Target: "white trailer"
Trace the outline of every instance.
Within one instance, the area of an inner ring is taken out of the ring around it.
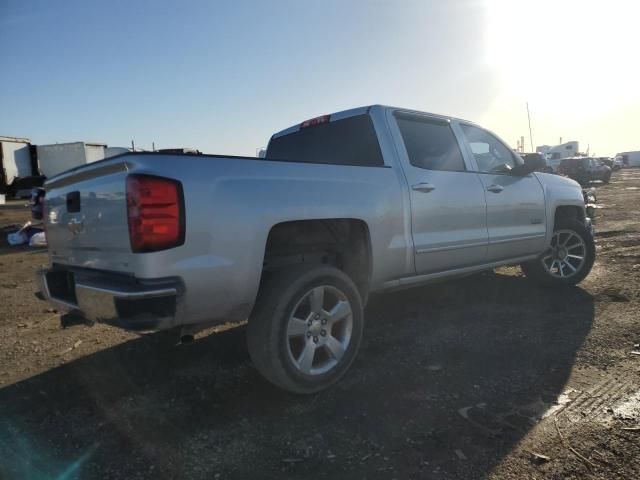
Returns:
[[[32,147],[29,139],[16,137],[0,136],[0,193],[4,194],[6,193],[15,194],[21,183],[27,184],[30,179],[37,177],[38,173],[37,168],[37,164],[34,159]]]
[[[628,152],[624,152],[616,154],[616,159],[621,159],[623,168],[626,167],[640,167],[640,151],[632,151]]]
[[[540,153],[544,155],[547,164],[555,173],[562,159],[573,157],[578,155],[579,143],[575,141],[568,142],[553,146],[545,145],[536,147],[536,153]]]
[[[75,142],[71,143],[67,143],[44,145],[37,145],[37,155],[40,172],[48,178],[67,170],[78,166],[104,159],[105,157],[106,144],[100,143]]]

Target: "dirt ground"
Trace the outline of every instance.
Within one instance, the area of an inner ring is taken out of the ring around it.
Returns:
[[[579,287],[566,291],[544,290],[529,283],[516,267],[451,282],[373,297],[366,311],[367,325],[361,353],[345,379],[328,391],[309,397],[292,396],[271,386],[256,373],[246,352],[244,327],[221,329],[188,345],[175,346],[175,337],[165,333],[141,337],[105,326],[60,328],[58,315],[34,297],[33,270],[47,261],[45,252],[7,246],[4,228],[0,248],[0,479],[272,478],[439,479],[640,479],[640,356],[632,353],[640,340],[640,169],[615,172],[610,185],[599,186],[596,224],[597,262],[591,274]],[[16,204],[0,208],[0,228],[29,219],[28,209]]]

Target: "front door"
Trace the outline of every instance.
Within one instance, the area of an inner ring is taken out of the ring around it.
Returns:
[[[545,247],[546,220],[544,190],[535,175],[519,176],[509,174],[509,169],[514,168],[519,162],[515,155],[505,144],[492,134],[474,125],[460,124],[461,129],[467,141],[467,146],[476,164],[476,168],[484,189],[487,206],[487,226],[489,234],[488,261],[496,261],[541,253]]]
[[[404,145],[404,151],[398,152],[409,186],[416,273],[421,274],[433,273],[480,264],[484,262],[487,250],[488,236],[486,225],[486,207],[483,187],[477,175],[468,169],[457,139],[448,120],[426,115],[396,112],[394,115],[398,129],[392,129],[397,145]]]

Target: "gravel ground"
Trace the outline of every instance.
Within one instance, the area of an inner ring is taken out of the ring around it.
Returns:
[[[564,291],[544,290],[531,285],[514,266],[452,282],[373,297],[366,311],[367,325],[361,353],[345,379],[328,391],[306,398],[283,393],[260,378],[247,356],[244,327],[220,328],[188,345],[175,346],[176,338],[166,332],[142,337],[104,326],[60,328],[58,315],[33,297],[35,268],[46,263],[46,252],[6,245],[6,227],[0,240],[0,479],[262,478],[455,479],[593,479],[640,478],[640,356],[632,353],[640,338],[640,170],[615,172],[609,185],[599,186],[596,234],[598,259],[591,274],[579,287]],[[0,228],[29,219],[28,210],[16,204],[0,207]]]

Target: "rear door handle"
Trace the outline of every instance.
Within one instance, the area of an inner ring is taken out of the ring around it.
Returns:
[[[416,191],[424,193],[428,193],[434,190],[435,186],[429,183],[419,183],[412,186],[412,189]]]
[[[486,190],[495,193],[499,193],[503,191],[504,189],[504,187],[496,184],[492,184],[486,188]]]

